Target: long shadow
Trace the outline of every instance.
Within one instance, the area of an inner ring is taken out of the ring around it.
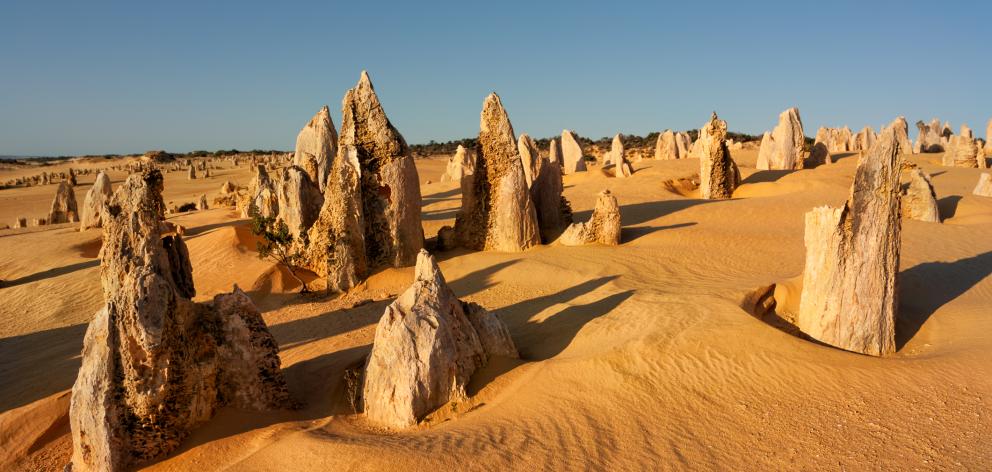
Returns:
[[[621,243],[625,243],[633,241],[647,235],[658,231],[681,228],[695,225],[698,223],[692,222],[685,223],[662,226],[649,226],[637,227],[623,228],[621,235]]]
[[[992,273],[992,251],[951,262],[932,262],[919,264],[899,274],[899,288],[900,305],[896,329],[896,339],[897,349],[901,349],[909,340],[913,338],[925,322],[941,307],[969,290]]]
[[[381,317],[387,305],[393,300],[387,299],[368,303],[352,308],[334,310],[310,317],[273,325],[268,328],[282,349],[286,349],[314,341],[353,331],[376,323]]]
[[[611,311],[633,295],[633,290],[613,294],[591,303],[580,305],[571,306],[540,322],[530,322],[520,330],[534,338],[543,341],[525,346],[519,350],[522,357],[529,360],[544,360],[552,358],[559,354],[570,344],[581,328],[591,321]]]
[[[455,218],[457,214],[460,210],[460,208],[452,208],[450,209],[438,210],[426,211],[422,212],[421,220],[428,221],[450,219]]]
[[[536,361],[550,359],[561,353],[572,341],[581,329],[589,322],[611,311],[634,294],[631,290],[609,295],[592,303],[570,306],[541,321],[530,321],[532,316],[555,304],[566,303],[618,278],[618,276],[608,276],[587,281],[556,293],[520,302],[497,310],[500,317],[507,325],[509,329],[523,361]],[[477,392],[485,387],[488,383],[516,367],[521,362],[507,362],[486,370],[481,376],[472,380],[471,391]]]
[[[583,282],[577,285],[552,294],[546,295],[523,301],[495,310],[513,333],[518,330],[521,337],[526,338],[533,334],[533,325],[542,323],[533,323],[529,320],[533,315],[542,311],[555,304],[566,303],[576,298],[586,294],[620,277],[615,275],[602,277]]]
[[[16,279],[5,281],[0,287],[11,287],[24,284],[64,275],[77,271],[99,266],[99,260],[89,260],[43,271]]]
[[[861,153],[857,152],[847,152],[843,153],[837,153],[832,155],[833,162],[837,162],[840,160],[852,157],[856,157]]]
[[[456,280],[447,282],[453,291],[461,298],[479,292],[495,285],[492,279],[493,275],[505,268],[518,263],[521,259],[516,259],[498,263],[493,265],[470,273]]]
[[[228,221],[189,228],[182,237],[187,240],[188,240],[204,234],[212,230],[224,227],[240,225],[245,222],[241,220],[235,220],[231,221]]]
[[[741,184],[751,184],[758,183],[775,182],[785,176],[795,172],[795,170],[760,170],[750,175],[741,181]]]
[[[639,224],[672,214],[698,205],[707,204],[722,201],[720,200],[694,199],[677,199],[621,205],[621,215],[622,225],[626,226]],[[582,218],[576,218],[575,221],[586,221],[588,218],[588,214]]]
[[[78,324],[70,326],[0,339],[0,377],[3,391],[0,395],[0,413],[28,404],[56,393],[71,388],[79,369],[83,338],[88,324]]]
[[[254,430],[265,428],[278,423],[313,421],[333,415],[352,414],[347,402],[343,374],[344,370],[362,360],[371,351],[371,344],[327,353],[285,368],[283,372],[293,399],[300,404],[300,408],[264,412],[244,411],[229,407],[222,408],[215,416],[191,433],[177,449],[160,460],[176,456],[201,445]]]
[[[456,186],[455,188],[445,191],[440,192],[426,196],[422,197],[422,200],[440,200],[447,199],[447,197],[452,197],[456,195],[460,194],[461,190],[460,186]]]
[[[940,198],[937,202],[941,220],[953,218],[956,212],[957,206],[963,197],[958,195],[951,195],[943,198]]]

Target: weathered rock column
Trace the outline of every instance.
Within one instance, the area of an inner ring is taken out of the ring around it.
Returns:
[[[700,159],[700,194],[702,199],[724,199],[731,198],[741,179],[738,167],[732,158],[725,141],[727,126],[726,121],[720,120],[714,111],[709,123],[704,126],[705,132],[700,134],[703,140],[703,151],[704,157]]]
[[[849,199],[843,208],[817,207],[805,215],[806,262],[800,308],[796,323],[800,330],[815,339],[842,349],[877,356],[895,352],[895,321],[897,306],[896,280],[899,264],[901,226],[899,192],[900,155],[894,129],[890,126],[884,129],[878,142],[859,162]]]
[[[462,208],[456,218],[455,228],[456,238],[462,246],[475,250],[520,251],[541,243],[535,210],[529,194],[511,123],[498,95],[492,93],[485,100],[480,120],[477,167],[471,179],[462,180]]]

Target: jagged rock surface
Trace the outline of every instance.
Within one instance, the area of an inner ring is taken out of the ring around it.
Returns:
[[[274,183],[263,165],[256,165],[255,175],[249,186],[246,197],[238,201],[238,206],[243,218],[251,218],[256,215],[260,215],[267,218],[273,218],[279,215],[279,201],[275,183]]]
[[[934,118],[929,124],[919,121],[916,123],[919,133],[914,149],[914,153],[931,153],[942,152],[944,149],[941,133],[943,129],[938,119]]]
[[[474,372],[488,363],[492,356],[519,357],[507,327],[497,317],[476,304],[460,301],[448,286],[434,259],[425,251],[420,251],[417,261],[414,284],[387,307],[377,326],[372,350],[367,361],[363,391],[364,410],[369,420],[384,427],[398,429],[414,425],[428,414],[446,403],[466,396],[465,388]]]
[[[523,250],[540,243],[540,236],[535,209],[526,184],[522,162],[519,156],[511,123],[498,95],[492,93],[486,98],[481,115],[477,165],[476,171],[470,178],[462,180],[462,208],[456,217],[455,230],[459,244],[470,249],[514,252]]]
[[[578,246],[597,242],[606,245],[616,245],[620,244],[621,222],[619,205],[615,197],[607,189],[599,193],[593,213],[589,221],[571,224],[564,232],[559,239],[560,243],[567,246]]]
[[[876,356],[892,353],[895,349],[895,320],[897,305],[896,280],[899,263],[901,224],[899,194],[900,159],[895,133],[891,126],[884,129],[879,141],[858,164],[850,197],[843,208],[817,207],[805,215],[806,262],[801,300],[796,325],[802,332],[822,342],[847,350]]]
[[[986,173],[982,173],[976,186],[973,190],[973,194],[975,195],[987,197],[992,197],[992,174]]]
[[[445,172],[440,179],[441,183],[451,181],[459,183],[464,176],[474,173],[475,161],[474,153],[459,145],[454,155],[448,160]]]
[[[805,136],[798,108],[793,107],[782,112],[779,116],[779,122],[770,134],[766,133],[762,139],[756,168],[766,170],[789,170],[802,168],[803,162],[803,147]]]
[[[101,171],[97,176],[92,187],[88,191],[85,198],[80,220],[80,229],[85,230],[89,228],[98,228],[102,226],[103,218],[106,212],[108,203],[112,195],[111,181],[106,173]]]
[[[78,213],[77,204],[73,188],[68,182],[64,181],[59,184],[51,205],[48,217],[48,224],[57,224],[73,222],[78,220]]]
[[[678,159],[685,156],[680,155],[680,149],[676,135],[670,130],[666,130],[660,134],[656,143],[655,154],[654,158],[657,160],[667,160]]]
[[[581,146],[571,130],[563,130],[561,136],[562,165],[563,170],[566,175],[587,170],[583,155],[583,151]]]
[[[297,137],[293,160],[293,164],[304,170],[309,176],[311,181],[317,184],[321,192],[325,190],[327,183],[327,177],[336,154],[337,146],[337,135],[326,104],[301,130]]]
[[[307,171],[294,165],[283,169],[282,177],[277,190],[279,217],[288,227],[295,240],[305,235],[315,222],[321,209],[324,199],[316,183],[311,180]]]
[[[421,196],[418,174],[408,145],[386,116],[367,73],[363,71],[358,84],[347,92],[342,102],[342,121],[338,157],[333,164],[323,205],[317,222],[308,234],[309,245],[303,252],[309,268],[327,279],[330,290],[346,290],[366,276],[369,269],[385,266],[401,267],[413,264],[419,250],[423,248],[424,238],[421,222]]]
[[[896,118],[895,122],[893,123],[893,127],[896,134],[896,140],[899,148],[898,152],[902,154],[913,154],[913,147],[908,136],[909,129],[907,120],[901,116]]]
[[[627,158],[621,135],[616,133],[611,143],[611,148],[603,164],[605,166],[609,164],[613,166],[613,175],[620,178],[629,177],[634,173],[631,165]]]
[[[724,199],[731,198],[734,191],[741,181],[739,170],[731,155],[726,143],[727,122],[719,119],[716,113],[714,112],[709,123],[703,126],[705,133],[701,133],[702,144],[704,157],[700,161],[700,194],[702,199]]]
[[[947,166],[973,168],[986,168],[985,163],[984,152],[979,143],[974,138],[963,135],[956,135],[950,137],[944,146],[945,150],[942,160],[942,165]]]
[[[520,156],[524,171],[525,179],[528,189],[532,186],[533,182],[537,175],[541,164],[539,152],[536,144],[530,136],[523,132],[518,139],[517,144],[518,152]]]
[[[274,409],[289,405],[288,391],[281,372],[277,346],[249,297],[235,287],[234,293],[216,296],[213,303],[192,303],[195,292],[187,249],[180,235],[163,232],[162,175],[155,169],[130,176],[112,197],[104,224],[104,241],[101,256],[101,276],[106,304],[91,322],[84,340],[82,363],[72,391],[69,417],[73,443],[72,471],[126,471],[175,450],[190,430],[210,418],[218,407],[228,404],[249,409]]]
[[[926,222],[940,222],[941,220],[935,192],[929,175],[921,169],[915,168],[910,170],[910,180],[902,195],[901,208],[903,217]],[[900,154],[903,148],[899,144]]]

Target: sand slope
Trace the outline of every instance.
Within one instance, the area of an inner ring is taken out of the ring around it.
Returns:
[[[932,175],[946,223],[905,222],[900,281],[899,353],[884,360],[853,354],[801,340],[766,325],[739,307],[752,289],[801,274],[804,259],[802,215],[816,205],[838,205],[846,199],[857,156],[843,156],[837,164],[795,172],[753,170],[754,151],[735,154],[745,179],[732,201],[709,202],[671,191],[663,182],[698,173],[698,160],[635,162],[636,175],[623,181],[605,177],[598,170],[565,177],[566,192],[578,219],[588,218],[597,192],[608,187],[622,204],[623,244],[616,248],[543,246],[520,254],[455,251],[439,254],[440,266],[457,294],[499,313],[507,323],[524,359],[493,364],[474,377],[469,401],[440,410],[420,429],[402,434],[376,432],[351,413],[345,398],[344,370],[358,365],[370,348],[375,325],[386,304],[411,282],[412,268],[383,270],[342,300],[293,295],[294,286],[268,262],[255,259],[251,237],[230,211],[212,210],[176,217],[186,227],[199,300],[239,284],[266,310],[265,318],[279,343],[292,393],[305,405],[299,410],[261,414],[226,410],[189,437],[182,449],[148,470],[278,470],[575,469],[579,468],[740,470],[795,469],[985,469],[992,460],[990,408],[992,404],[992,277],[992,200],[971,195],[979,170],[938,167],[940,154],[911,157]],[[93,250],[100,233],[57,229],[26,234],[0,231],[0,278],[17,282],[0,290],[0,433],[5,467],[60,467],[69,456],[62,421],[66,391],[74,380],[85,324],[102,302]],[[443,161],[420,160],[425,234],[432,237],[441,225],[451,224],[461,200],[456,183],[437,183]],[[184,175],[168,174],[166,196],[192,194]],[[11,202],[18,190],[0,190],[0,220],[16,216]],[[247,169],[230,174],[247,182]]]

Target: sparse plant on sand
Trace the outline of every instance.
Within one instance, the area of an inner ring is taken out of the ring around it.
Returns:
[[[256,243],[259,259],[268,258],[285,267],[293,278],[301,284],[301,294],[310,292],[305,282],[296,272],[296,261],[302,256],[293,246],[293,236],[285,222],[279,219],[257,215],[252,218],[251,230],[254,235],[259,236],[263,239]]]

